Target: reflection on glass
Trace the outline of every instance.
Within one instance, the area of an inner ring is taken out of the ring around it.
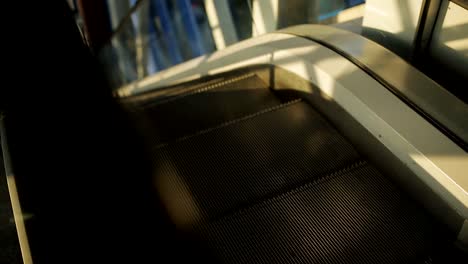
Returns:
[[[364,0],[291,0],[287,1],[275,0],[145,0],[141,1],[133,0],[108,0],[109,13],[114,34],[107,47],[102,50],[100,56],[105,64],[111,79],[116,87],[135,81],[191,59],[210,53],[243,40],[289,26],[308,23],[335,23],[333,19],[344,9],[363,3]]]

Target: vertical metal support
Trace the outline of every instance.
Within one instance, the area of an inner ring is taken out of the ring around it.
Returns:
[[[160,18],[161,25],[167,46],[169,51],[169,55],[173,64],[177,64],[182,62],[182,58],[179,47],[179,43],[176,37],[175,32],[168,9],[166,0],[155,0],[151,2],[152,6],[151,10]],[[152,26],[154,23],[154,21],[151,21]]]
[[[205,8],[212,33],[216,46],[218,50],[222,49],[229,45],[237,42],[238,40],[235,27],[232,18],[228,1],[226,0],[205,0]]]
[[[306,24],[316,22],[316,19],[318,19],[318,15],[320,0],[310,0],[306,1],[302,0],[289,0],[287,1],[278,1],[278,10],[276,28],[280,29],[295,25]]]
[[[130,5],[129,1],[120,1],[108,0],[107,3],[111,20],[111,26],[114,33],[111,39],[112,46],[115,51],[117,56],[118,66],[122,76],[122,82],[127,82],[132,81],[136,79],[136,73],[135,71],[136,67],[134,59],[131,54],[131,52],[127,44],[129,39],[133,37],[133,29],[129,23],[121,24],[121,22],[127,15],[130,11]]]
[[[279,0],[253,0],[252,5],[252,16],[253,20],[252,31],[252,35],[256,36],[275,31],[277,29],[278,19],[278,10]]]
[[[136,32],[135,39],[136,58],[137,76],[138,79],[144,78],[147,74],[148,54],[148,45],[147,45],[149,30],[149,2],[145,1],[139,5],[137,10],[131,15],[131,19]],[[131,0],[131,5],[136,5],[138,2],[135,0]]]
[[[154,23],[154,19],[155,15],[154,16],[153,8],[150,8],[150,15],[149,34],[148,41],[152,60],[150,61],[154,62],[150,65],[148,70],[150,75],[151,74],[157,72],[163,69],[163,65],[164,65],[159,55],[162,49],[161,48],[159,44],[159,41]]]
[[[414,40],[412,50],[413,54],[412,58],[416,63],[419,57],[424,55],[422,53],[426,52],[430,43],[435,26],[442,1],[440,0],[424,0],[423,4],[421,8],[420,16],[418,22],[415,39]]]
[[[366,37],[375,41],[396,53],[403,58],[408,59],[412,57],[413,53],[413,46],[416,36],[418,21],[421,15],[421,11],[423,4],[423,0],[384,0],[367,0],[366,3],[362,34]]]
[[[306,1],[302,0],[290,0],[286,1],[276,0],[253,0],[252,5],[252,13],[253,23],[252,28],[253,36],[256,36],[267,33],[283,28],[294,25],[303,24],[314,22],[318,19],[319,8],[319,0],[310,0]]]
[[[189,40],[192,48],[192,54],[195,58],[202,55],[205,54],[205,50],[202,44],[200,33],[198,29],[195,17],[192,11],[191,5],[189,0],[177,0],[177,4],[179,8],[181,13],[181,17]]]
[[[109,11],[111,25],[112,31],[115,31],[118,27],[122,19],[126,16],[130,9],[130,5],[128,1],[121,1],[107,0],[108,11]]]

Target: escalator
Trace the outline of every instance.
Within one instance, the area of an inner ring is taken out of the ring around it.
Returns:
[[[24,263],[185,263],[189,262],[224,263],[467,263],[468,220],[468,182],[465,175],[468,162],[466,150],[466,106],[409,64],[379,45],[355,34],[317,25],[300,26],[246,40],[209,55],[200,57],[121,88],[112,96],[105,80],[71,20],[58,11],[44,37],[48,41],[43,49],[35,46],[28,48],[35,57],[29,57],[31,76],[18,75],[19,85],[9,87],[0,95],[2,154],[10,195],[14,193],[13,214],[19,241],[11,251],[20,249]],[[19,257],[18,251],[9,255]]]
[[[195,247],[211,260],[222,263],[442,263],[462,257],[462,252],[451,246],[456,238],[449,230],[380,170],[347,139],[305,98],[296,92],[275,90],[260,77],[267,69],[240,70],[133,96],[124,99],[127,106],[144,119],[151,136],[155,186],[171,219],[184,237],[190,237],[191,247]]]

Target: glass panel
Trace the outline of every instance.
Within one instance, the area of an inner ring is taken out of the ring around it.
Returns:
[[[442,4],[439,14],[437,23],[434,30],[430,47],[431,55],[435,58],[460,75],[468,76],[468,10],[461,6],[453,2],[449,2]],[[466,97],[464,101],[468,101]]]
[[[286,1],[278,0],[147,0],[139,1],[133,0],[123,1],[108,0],[109,15],[114,34],[107,46],[101,50],[99,55],[107,70],[110,78],[115,88],[127,84],[204,54],[208,54],[242,40],[290,26],[308,23],[318,23],[327,24],[340,22],[337,18],[342,10],[363,3],[363,0],[290,0]]]

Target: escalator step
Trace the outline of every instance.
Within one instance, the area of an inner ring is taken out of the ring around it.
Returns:
[[[188,92],[174,96],[164,98],[145,105],[143,110],[148,118],[155,125],[154,136],[155,144],[159,144],[164,142],[168,142],[177,138],[218,124],[230,120],[235,119],[260,110],[266,108],[281,104],[281,100],[275,97],[270,91],[267,86],[259,77],[254,74],[250,74],[199,88]]]
[[[165,87],[162,87],[139,93],[126,97],[120,98],[121,103],[145,107],[171,98],[180,97],[198,92],[199,91],[204,90],[208,87],[219,86],[233,82],[237,82],[256,74],[265,74],[265,71],[270,72],[270,69],[261,68],[253,71],[242,69],[232,71],[232,72],[206,76],[201,78]]]
[[[359,160],[359,156],[352,146],[326,122],[323,118],[306,103],[298,100],[268,109],[221,125],[178,140],[171,144],[163,145],[155,150],[155,179],[164,199],[172,208],[176,218],[192,222],[216,218],[225,214],[279,193],[346,166]]]
[[[201,241],[205,241],[207,250],[224,263],[412,263],[424,261],[425,256],[434,249],[435,233],[433,224],[429,221],[430,217],[403,196],[373,167],[365,163],[359,165],[308,184],[229,216],[200,226],[195,230]],[[439,243],[448,243],[439,239]]]

